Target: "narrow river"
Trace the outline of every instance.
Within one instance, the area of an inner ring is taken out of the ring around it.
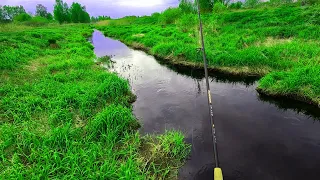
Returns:
[[[311,107],[298,103],[285,100],[275,100],[259,96],[255,89],[257,84],[253,79],[242,80],[220,76],[210,76],[214,111],[214,116],[216,123],[220,164],[224,172],[225,180],[233,180],[237,179],[250,180],[287,180],[320,179],[320,136],[319,109]],[[141,51],[131,49],[122,43],[106,37],[100,31],[94,31],[92,41],[95,48],[95,52],[98,57],[108,55],[112,55],[113,66],[110,70],[129,80],[133,93],[137,95],[137,100],[133,105],[134,113],[142,124],[141,133],[162,133],[166,130],[174,129],[182,131],[185,135],[187,141],[193,145],[191,155],[185,166],[180,171],[179,179],[213,179],[213,158],[210,123],[205,90],[205,82],[202,72],[196,72],[191,69],[187,70],[177,69],[159,62],[153,57]]]

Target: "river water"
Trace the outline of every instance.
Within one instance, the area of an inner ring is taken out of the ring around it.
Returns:
[[[219,158],[225,180],[241,179],[246,180],[283,180],[320,179],[320,136],[319,109],[292,101],[284,100],[277,100],[259,96],[255,89],[257,84],[254,79],[243,79],[216,75],[210,77],[215,122],[217,131]],[[133,105],[134,113],[142,125],[141,132],[155,134],[162,133],[166,130],[174,129],[182,131],[186,137],[186,141],[192,144],[192,150],[191,155],[184,167],[180,170],[179,179],[213,179],[213,156],[210,124],[206,93],[205,82],[203,73],[190,69],[182,69],[170,66],[141,51],[131,49],[122,43],[106,37],[100,31],[94,31],[92,40],[97,57],[108,55],[112,55],[113,64],[110,70],[129,80],[133,93],[137,95],[137,100]]]

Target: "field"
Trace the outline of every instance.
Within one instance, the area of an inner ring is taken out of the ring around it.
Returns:
[[[210,69],[237,75],[254,76],[264,77],[259,81],[258,92],[274,96],[284,96],[316,105],[320,107],[320,15],[320,6],[302,6],[298,4],[289,4],[284,6],[272,7],[267,6],[251,9],[232,10],[220,6],[214,7],[213,13],[203,15],[205,40]],[[133,47],[145,50],[149,53],[167,60],[171,63],[195,67],[203,67],[201,54],[199,50],[198,23],[196,14],[183,13],[180,9],[168,9],[161,14],[156,13],[151,16],[139,17],[128,17],[116,20],[111,20],[95,25],[108,36],[118,39]]]
[[[95,58],[93,47],[88,40],[94,29],[89,25],[52,25],[34,28],[12,24],[1,25],[0,32],[0,125],[0,179],[146,179],[175,179],[179,168],[183,163],[190,150],[190,146],[184,143],[183,133],[170,131],[158,136],[152,135],[142,136],[136,131],[140,126],[137,120],[132,113],[131,103],[136,99],[131,92],[127,81],[93,63]]]

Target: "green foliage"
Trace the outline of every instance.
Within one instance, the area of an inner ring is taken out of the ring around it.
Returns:
[[[106,20],[110,20],[111,18],[108,16],[103,16],[93,17],[92,15],[91,20],[91,22],[97,22]]]
[[[309,98],[313,102],[319,102],[316,97],[320,94],[318,90],[319,85],[315,82],[319,68],[320,44],[320,31],[319,6],[314,6],[302,7],[298,4],[294,4],[288,5],[286,4],[281,6],[238,10],[227,10],[223,7],[223,13],[218,13],[204,14],[203,19],[205,38],[205,42],[209,67],[235,74],[256,75],[263,76],[269,73],[286,72],[284,76],[296,76],[298,72],[292,72],[299,70],[299,73],[305,72],[299,69],[309,68],[315,66],[310,74],[305,74],[311,77],[300,85],[295,82],[296,88],[292,89],[288,86],[278,86],[284,93],[289,91],[284,91],[286,87],[300,96]],[[150,53],[168,60],[172,63],[193,66],[202,66],[201,54],[195,50],[199,47],[197,18],[191,14],[186,14],[176,19],[176,25],[161,26],[153,23],[145,24],[138,24],[140,18],[137,18],[129,24],[125,25],[117,25],[110,27],[101,28],[107,36],[114,37],[130,45],[137,46],[146,50]],[[262,85],[263,90],[277,84],[277,80],[271,81],[269,86]],[[306,96],[305,86],[311,88],[309,96]],[[285,81],[298,81],[292,77]],[[219,7],[224,5],[216,3]],[[217,11],[221,11],[218,7]],[[274,92],[282,92],[278,90]]]
[[[231,3],[229,6],[230,9],[239,9],[243,7],[243,3],[239,1],[235,3]]]
[[[166,133],[157,137],[152,136],[148,136],[144,137],[142,142],[147,142],[149,143],[144,143],[142,147],[144,155],[143,159],[148,158],[149,163],[145,164],[142,169],[152,169],[156,166],[162,167],[160,171],[155,171],[149,175],[150,179],[163,179],[160,177],[165,177],[165,179],[176,179],[177,175],[177,171],[173,173],[170,168],[170,164],[175,163],[181,164],[182,161],[187,157],[190,152],[191,148],[190,146],[185,144],[183,135],[179,132],[167,131]],[[178,158],[178,161],[174,160]]]
[[[14,17],[15,17],[21,14],[26,13],[26,12],[23,6],[8,6],[4,5],[6,6],[0,6],[0,22],[9,22],[13,21]]]
[[[56,20],[61,24],[67,22],[71,22],[71,17],[69,16],[71,16],[68,5],[61,0],[56,0],[56,4],[54,6],[54,16],[55,20]]]
[[[33,18],[28,14],[26,13],[21,13],[23,14],[20,14],[14,17],[14,21],[17,22],[22,22],[27,21]]]
[[[159,18],[159,22],[162,24],[171,24],[175,23],[176,20],[181,16],[182,12],[183,11],[179,8],[168,8],[168,9],[161,13],[160,17]]]
[[[300,67],[296,68],[291,71],[272,72],[260,80],[259,84],[259,88],[263,90],[266,93],[272,95],[277,95],[290,96],[297,97],[304,100],[304,101],[308,102],[312,101],[313,102],[320,107],[320,75],[319,77],[320,71],[320,66],[318,65],[316,66],[312,66]]]
[[[55,20],[57,20],[60,24],[65,23],[71,23],[69,22],[78,23],[89,23],[90,21],[90,16],[86,11],[86,10],[85,6],[81,6],[81,4],[73,2],[70,8],[69,8],[67,3],[65,3],[61,0],[56,0],[56,3],[54,7],[54,14]]]
[[[87,25],[71,25],[51,26],[34,28],[16,27],[0,32],[0,104],[0,179],[142,179],[168,179],[177,178],[177,172],[191,148],[185,144],[183,134],[176,132],[172,132],[159,136],[144,138],[136,131],[139,125],[132,113],[131,103],[133,98],[127,81],[95,65],[93,47],[85,38],[94,31]],[[151,148],[145,149],[141,147],[160,147],[157,149]],[[154,158],[154,154],[162,155]],[[54,43],[58,47],[51,47]],[[161,160],[166,162],[160,164]]]
[[[29,26],[34,26],[34,27],[47,25],[50,21],[46,18],[44,17],[38,16],[34,16],[36,17],[31,17],[33,18],[23,23],[26,25]]]
[[[80,6],[82,5],[78,3],[73,2],[75,3],[72,3],[71,8],[70,6],[71,20],[74,23],[89,23],[90,21],[90,17],[88,13],[87,14],[86,10],[84,6]]]
[[[200,7],[200,11],[203,13],[207,13],[212,11],[214,5],[214,1],[212,0],[198,0],[199,2]]]
[[[319,0],[297,0],[303,5],[311,5],[320,4]]]
[[[261,0],[246,0],[244,4],[244,6],[249,8],[253,8],[260,4],[261,2]]]
[[[46,17],[49,21],[52,21],[53,19],[53,15],[50,13],[48,13]]]
[[[47,8],[41,4],[38,4],[36,7],[36,16],[45,17],[43,18],[48,18],[50,21],[50,15],[52,16],[51,14],[47,12]]]
[[[213,13],[222,13],[226,11],[227,11],[227,7],[223,4],[220,2],[218,2],[214,4],[213,9]]]
[[[4,11],[1,5],[0,6],[0,22],[4,22]]]
[[[179,0],[179,8],[183,11],[181,12],[188,13],[195,13],[196,11],[196,7],[192,1],[190,0]]]
[[[97,61],[100,62],[109,63],[111,59],[111,57],[109,56],[105,56],[98,58]]]
[[[179,28],[182,32],[186,32],[190,31],[192,32],[197,28],[198,18],[196,14],[185,14],[183,15],[182,15],[180,19],[179,19],[177,24]]]

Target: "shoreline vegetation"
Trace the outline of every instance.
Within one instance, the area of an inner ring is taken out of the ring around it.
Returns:
[[[274,7],[270,6],[247,9],[227,9],[223,6],[217,5],[213,8],[213,13],[203,15],[206,48],[209,67],[210,70],[233,75],[261,77],[257,90],[261,94],[277,97],[285,97],[320,107],[320,38],[320,20],[318,14],[320,10],[320,5],[302,6],[298,2]],[[106,36],[117,39],[131,47],[139,49],[173,64],[195,68],[203,68],[202,57],[198,49],[200,47],[198,39],[197,18],[196,14],[190,13],[184,13],[180,8],[170,8],[160,14],[156,13],[150,16],[136,17],[127,17],[115,20],[102,21],[95,25],[97,29],[103,32]]]
[[[41,178],[65,179],[69,178],[88,179],[176,179],[180,168],[183,164],[190,151],[190,145],[185,143],[183,133],[176,131],[169,131],[161,135],[153,135],[141,136],[137,130],[140,125],[132,113],[132,102],[136,99],[130,90],[129,83],[125,80],[97,65],[94,61],[95,57],[92,44],[87,40],[94,30],[87,24],[70,24],[68,25],[51,25],[26,29],[17,25],[11,25],[11,29],[1,30],[0,35],[1,52],[0,77],[0,172],[0,179],[11,179],[22,178],[26,179]],[[106,57],[98,60],[106,63],[110,58]]]
[[[90,17],[85,6],[75,2],[70,6],[61,0],[56,0],[53,13],[48,12],[45,6],[37,4],[35,14],[27,13],[23,6],[0,6],[0,179],[177,179],[179,168],[183,165],[191,150],[191,146],[184,141],[184,135],[178,131],[168,131],[160,135],[142,135],[137,131],[140,125],[132,112],[132,103],[135,99],[126,80],[102,68],[100,64],[111,65],[110,57],[97,58],[93,51],[94,47],[88,40],[95,28],[100,30],[107,36],[120,40],[131,47],[140,49],[175,65],[202,69],[202,57],[199,51],[198,24],[193,1],[181,0],[178,8],[169,8],[163,12],[141,17],[130,16],[114,20],[107,16]],[[276,96],[286,96],[316,105],[320,108],[320,7],[315,0],[302,0],[297,3],[293,3],[287,0],[277,0],[262,3],[258,0],[246,0],[244,4],[240,2],[229,4],[224,1],[201,0],[208,60],[211,70],[241,76],[257,76],[262,78],[257,89],[260,93]]]

